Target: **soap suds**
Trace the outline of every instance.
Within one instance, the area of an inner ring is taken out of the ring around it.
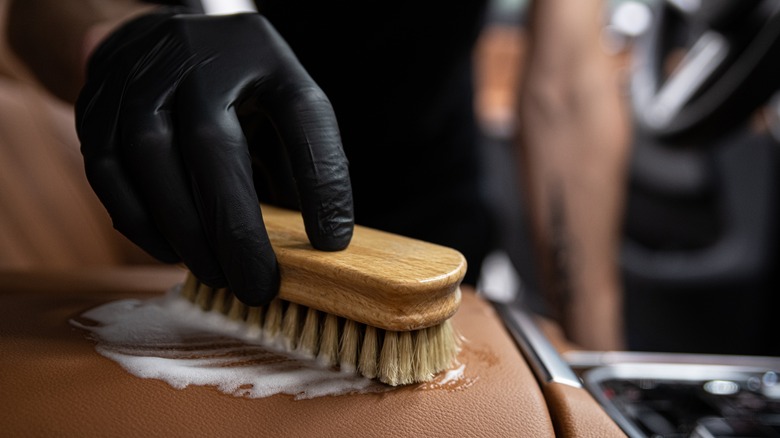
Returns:
[[[443,372],[430,382],[425,382],[418,385],[417,390],[437,390],[458,391],[466,389],[472,386],[478,379],[478,377],[468,377],[465,373],[465,364],[459,363],[453,368]]]
[[[275,343],[264,340],[257,331],[214,312],[205,312],[179,296],[180,286],[176,286],[163,296],[142,300],[132,299],[110,302],[87,311],[70,323],[80,328],[89,331],[99,353],[119,364],[130,373],[140,378],[159,379],[178,389],[182,389],[190,385],[213,386],[222,392],[240,397],[257,398],[280,394],[288,394],[300,399],[360,392],[377,392],[392,389],[384,385],[356,374],[324,367],[313,358],[279,349]]]
[[[255,398],[284,394],[300,399],[356,393],[383,392],[394,388],[351,372],[324,366],[316,359],[297,352],[289,352],[281,348],[278,340],[268,340],[256,329],[215,312],[206,312],[180,296],[181,285],[177,285],[164,295],[142,300],[132,299],[113,301],[87,311],[71,321],[73,325],[89,332],[96,345],[97,352],[121,365],[126,371],[140,378],[162,380],[178,390],[191,385],[212,386],[224,393],[240,397]],[[451,370],[443,372],[432,381],[418,386],[417,389],[464,389],[475,381],[464,376],[465,365],[459,363]]]

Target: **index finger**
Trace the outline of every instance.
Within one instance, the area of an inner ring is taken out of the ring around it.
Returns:
[[[337,121],[331,103],[323,91],[308,77],[302,79],[288,76],[287,85],[273,87],[268,90],[260,90],[265,107],[276,127],[290,159],[299,194],[300,204],[307,235],[314,248],[330,251],[344,249],[350,242],[354,226],[353,200],[348,161],[343,149]]]

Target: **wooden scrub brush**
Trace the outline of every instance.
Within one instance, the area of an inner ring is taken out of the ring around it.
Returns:
[[[309,244],[299,212],[262,205],[265,224],[280,267],[281,281],[279,295],[266,307],[249,307],[240,302],[226,289],[215,289],[200,283],[190,272],[182,288],[182,295],[205,310],[219,312],[260,330],[264,340],[275,341],[285,349],[317,358],[323,364],[359,374],[394,386],[429,381],[436,374],[450,367],[459,351],[459,339],[450,321],[461,301],[460,284],[466,271],[466,261],[462,254],[450,248],[361,226],[355,227],[352,241],[346,250],[334,252],[317,251]]]

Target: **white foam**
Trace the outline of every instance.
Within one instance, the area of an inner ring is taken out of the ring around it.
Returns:
[[[263,342],[257,331],[214,312],[205,312],[179,296],[180,286],[176,286],[163,296],[143,300],[133,299],[110,302],[83,313],[80,319],[70,321],[73,325],[89,331],[96,342],[96,350],[102,355],[115,361],[130,373],[140,378],[159,379],[180,390],[190,385],[213,386],[225,393],[243,397],[256,398],[280,394],[288,394],[300,399],[359,392],[373,392],[387,389],[382,385],[356,374],[325,367],[315,359],[280,350],[273,342]]]
[[[450,383],[455,382],[464,378],[464,374],[465,364],[460,364],[458,367],[447,371],[444,376],[440,378],[438,383],[441,385],[445,385]]]

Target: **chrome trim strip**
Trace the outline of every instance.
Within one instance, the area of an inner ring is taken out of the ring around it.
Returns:
[[[498,313],[537,377],[541,382],[555,382],[582,389],[582,383],[572,369],[536,325],[528,313],[509,303],[503,303],[491,302]]]

